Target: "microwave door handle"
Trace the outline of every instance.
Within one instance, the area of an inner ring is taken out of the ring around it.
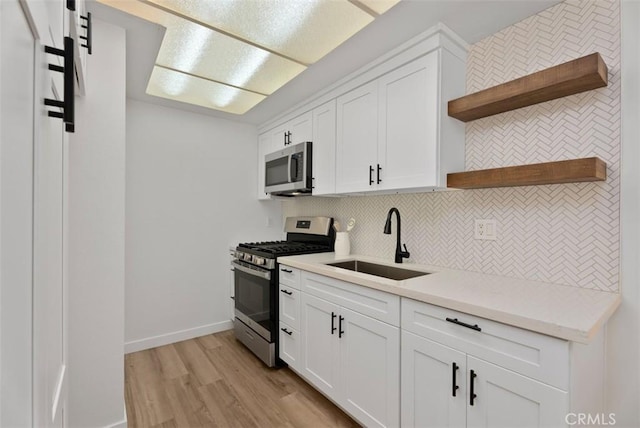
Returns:
[[[288,164],[287,168],[288,174],[288,181],[286,182],[291,183],[292,181],[291,171],[292,159],[293,155],[289,155],[288,158]]]

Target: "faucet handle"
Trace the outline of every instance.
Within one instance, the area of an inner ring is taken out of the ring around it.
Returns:
[[[411,257],[410,256],[410,252],[407,249],[406,244],[403,244],[404,251],[402,255],[402,257],[407,258]]]

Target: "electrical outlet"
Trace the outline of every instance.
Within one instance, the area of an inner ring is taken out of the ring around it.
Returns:
[[[480,240],[497,240],[496,223],[495,219],[475,219],[474,232],[474,238]]]

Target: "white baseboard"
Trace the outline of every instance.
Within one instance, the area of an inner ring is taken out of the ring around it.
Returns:
[[[108,425],[104,428],[127,428],[128,423],[127,425],[126,405],[125,407],[124,414],[124,418],[121,420],[113,424]]]
[[[178,331],[125,343],[124,350],[126,354],[165,345],[198,337],[210,334],[232,329],[233,325],[231,320],[219,322],[184,330]]]

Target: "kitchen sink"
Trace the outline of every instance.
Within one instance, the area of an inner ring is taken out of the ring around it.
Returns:
[[[426,272],[417,271],[390,266],[355,260],[341,262],[329,263],[327,265],[339,268],[386,278],[399,281],[422,276],[430,274]]]

